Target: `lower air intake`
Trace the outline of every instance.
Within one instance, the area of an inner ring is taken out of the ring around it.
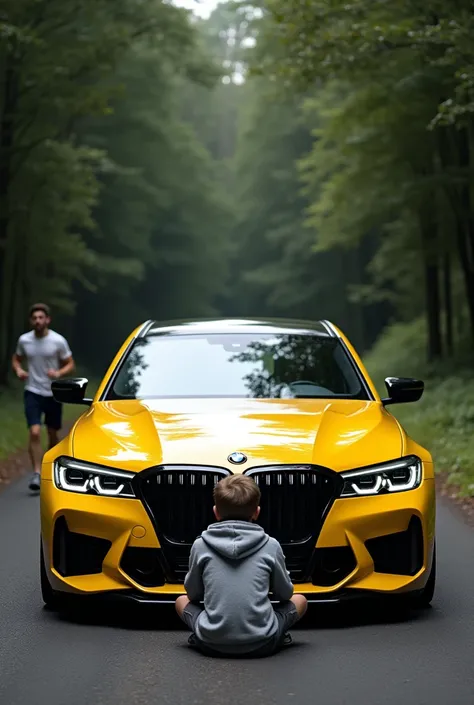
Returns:
[[[70,532],[65,517],[61,517],[55,522],[53,541],[53,565],[56,571],[63,577],[70,577],[84,575],[101,574],[103,561],[111,546],[111,542],[104,539],[79,533]]]
[[[423,533],[421,522],[418,517],[413,516],[406,531],[391,534],[367,540],[365,545],[374,562],[374,568],[376,572],[381,573],[409,576],[413,576],[420,571],[423,566],[424,556]]]
[[[165,577],[159,559],[160,549],[136,547],[127,547],[122,555],[121,564],[122,570],[139,585],[146,587],[157,587],[165,584]]]
[[[328,587],[336,585],[347,577],[356,568],[357,564],[354,554],[351,548],[347,546],[345,547],[335,547],[316,549],[314,556],[314,566],[312,574],[312,583],[317,586],[324,587]]]

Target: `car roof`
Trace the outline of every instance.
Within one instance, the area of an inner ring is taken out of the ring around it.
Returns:
[[[337,333],[329,321],[313,321],[277,318],[210,318],[208,319],[196,319],[158,322],[154,320],[146,322],[140,332],[139,337],[145,337],[163,335],[223,334],[230,333],[243,333],[247,334],[258,333],[312,335],[320,337],[337,337]]]

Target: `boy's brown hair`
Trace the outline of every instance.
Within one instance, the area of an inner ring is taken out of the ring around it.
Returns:
[[[214,489],[214,499],[216,508],[219,515],[222,520],[229,520],[233,519],[238,520],[250,521],[258,508],[261,496],[260,490],[254,480],[247,476],[243,475],[231,475],[218,482]]]

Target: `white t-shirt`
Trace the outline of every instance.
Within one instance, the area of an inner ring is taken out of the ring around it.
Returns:
[[[47,372],[51,369],[58,370],[63,362],[73,355],[65,338],[50,329],[45,337],[36,337],[34,330],[24,334],[18,340],[16,354],[27,360],[29,376],[25,384],[25,390],[44,396],[52,396],[51,385],[52,380],[48,377]]]

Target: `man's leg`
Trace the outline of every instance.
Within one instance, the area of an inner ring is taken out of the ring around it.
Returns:
[[[40,490],[40,477],[41,464],[43,453],[41,443],[41,427],[39,424],[35,424],[29,427],[29,454],[33,468],[33,473],[29,485],[29,490],[36,492]]]
[[[50,449],[54,447],[54,446],[58,444],[59,440],[58,430],[53,428],[49,428],[47,429],[48,435],[48,448]]]
[[[38,423],[30,427],[29,432],[29,445],[28,449],[34,473],[40,473],[42,457],[43,453],[41,443],[41,427]]]
[[[42,456],[41,437],[42,399],[40,396],[28,391],[24,391],[24,402],[25,414],[29,431],[29,437],[28,450],[33,470],[33,474],[29,486],[32,491],[38,491],[40,487],[40,473]]]
[[[59,441],[59,432],[62,426],[62,404],[58,403],[53,397],[47,397],[45,400],[45,421],[47,428],[48,435],[49,449],[53,448]]]

